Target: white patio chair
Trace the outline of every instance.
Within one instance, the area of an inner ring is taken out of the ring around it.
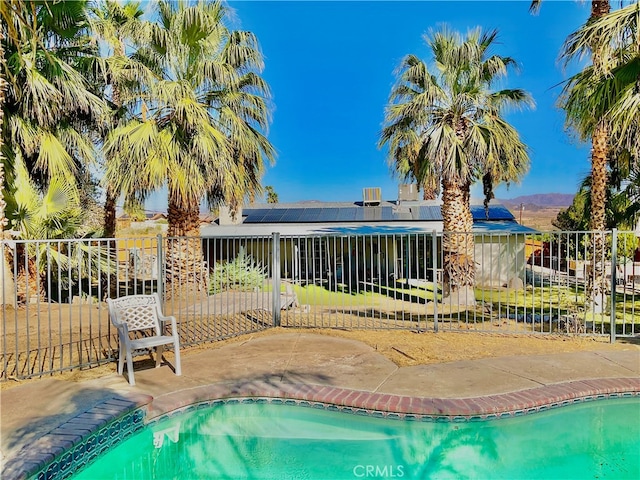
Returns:
[[[181,369],[179,345],[179,337],[175,316],[163,316],[161,309],[161,305],[158,293],[148,295],[133,295],[125,296],[115,299],[107,299],[110,318],[118,331],[119,343],[119,350],[118,373],[122,376],[124,360],[126,356],[129,383],[135,386],[132,357],[135,351],[156,347],[156,368],[160,366],[164,345],[173,344],[175,357],[175,375],[181,375]],[[152,335],[139,338],[131,338],[130,333],[143,330],[151,331]],[[165,323],[171,321],[171,335],[165,335]]]

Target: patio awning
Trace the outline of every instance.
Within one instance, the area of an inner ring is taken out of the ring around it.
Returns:
[[[322,224],[246,224],[222,226],[216,225],[202,227],[201,232],[204,237],[259,236],[269,236],[276,231],[283,236],[323,235],[332,236],[365,235],[389,235],[430,234],[434,232],[441,233],[443,229],[442,222],[392,222],[388,223],[381,222],[368,224],[360,224],[337,223],[332,225]],[[537,230],[521,225],[514,221],[500,220],[493,221],[475,221],[473,230],[474,234],[516,234],[537,233]]]
[[[521,225],[514,221],[496,220],[498,221],[474,221],[473,228],[473,233],[485,233],[489,234],[494,233],[517,234],[524,234],[539,233],[539,231],[529,227]]]

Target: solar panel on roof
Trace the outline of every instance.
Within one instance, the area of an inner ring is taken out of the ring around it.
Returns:
[[[307,208],[309,209],[305,209],[305,211],[303,215],[303,219],[306,221],[311,222],[315,222],[320,220],[321,218],[321,209],[317,208]]]
[[[392,221],[396,220],[396,216],[395,216],[393,207],[382,207],[381,210],[380,220],[385,221]]]
[[[338,213],[337,220],[340,221],[354,221],[356,218],[356,213],[357,209],[355,208],[347,207],[345,208],[340,208],[338,209]]]
[[[311,214],[310,219],[311,217],[311,221],[320,221],[322,218],[322,208],[312,208],[310,214]]]
[[[273,223],[280,222],[287,213],[288,209],[273,209],[264,215],[262,222],[267,223]]]
[[[299,216],[299,221],[302,222],[308,222],[313,214],[312,209],[303,208]]]
[[[323,208],[320,215],[320,221],[327,222],[336,222],[337,220],[338,214],[337,209],[333,208]]]
[[[281,213],[278,221],[281,223],[288,223],[290,222],[289,218],[291,217],[292,213],[292,209],[288,208],[284,209],[278,209]]]
[[[289,223],[296,223],[302,221],[300,220],[303,214],[304,210],[303,208],[293,208],[288,210],[287,214],[284,220],[282,221],[285,221]]]
[[[442,221],[441,206],[437,205],[423,206],[399,207],[386,206],[370,207],[323,207],[319,206],[309,207],[281,208],[253,208],[245,209],[243,213],[245,217],[244,223],[292,223],[345,222],[382,221],[387,222],[413,220],[418,221]],[[489,209],[489,221],[507,220],[512,221],[516,218],[508,209],[501,205],[492,205]],[[475,221],[487,221],[483,205],[473,205],[470,210]]]
[[[320,216],[319,221],[326,222],[335,222],[335,221],[337,217],[337,213],[335,209],[327,208],[322,208],[320,212]]]
[[[417,213],[417,218],[414,217],[414,219],[422,221],[442,221],[441,206],[419,206]],[[414,207],[412,207],[412,212],[414,211]]]
[[[247,215],[243,223],[261,223],[262,219],[266,213],[267,213],[272,209],[248,209],[243,212],[243,216]]]
[[[501,205],[489,206],[489,212],[488,219],[483,205],[475,205],[471,207],[471,212],[474,220],[512,220],[516,218],[513,215],[508,209]]]

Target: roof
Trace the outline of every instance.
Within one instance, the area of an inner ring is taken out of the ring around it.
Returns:
[[[442,231],[442,222],[424,223],[396,222],[392,224],[379,222],[374,224],[352,223],[335,223],[331,225],[316,223],[296,224],[292,223],[280,224],[245,224],[220,226],[216,225],[201,227],[201,234],[205,237],[211,236],[220,237],[256,236],[270,236],[277,231],[282,237],[299,236],[336,236],[359,235],[388,235],[414,233],[421,233],[437,231]]]
[[[205,226],[201,229],[203,236],[243,236],[248,235],[269,236],[276,231],[283,236],[304,235],[347,235],[360,234],[387,235],[440,232],[444,229],[440,203],[430,201],[404,201],[400,203],[383,201],[377,206],[364,206],[360,203],[322,202],[308,202],[284,204],[261,204],[244,207],[242,212],[243,222],[237,225],[217,225]],[[537,231],[518,224],[510,211],[502,205],[490,205],[488,218],[483,205],[472,205],[471,210],[474,221],[474,233],[533,233]]]
[[[360,206],[356,204],[315,204],[304,206],[293,204],[279,206],[273,205],[262,205],[243,209],[244,224],[323,223],[364,222],[393,222],[406,221],[439,222],[443,220],[440,205],[422,205],[417,202],[407,202],[399,205],[389,202],[383,202],[378,206]],[[502,205],[491,205],[487,215],[483,206],[472,206],[471,211],[474,220],[503,220],[516,221],[512,213]]]

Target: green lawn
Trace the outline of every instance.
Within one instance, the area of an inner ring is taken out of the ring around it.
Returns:
[[[499,314],[504,317],[526,314],[559,318],[565,315],[576,315],[584,322],[588,322],[596,331],[609,330],[610,314],[594,314],[584,309],[585,295],[583,288],[552,285],[533,288],[529,286],[523,290],[514,290],[479,288],[475,289],[476,300],[482,305],[492,304],[493,315]],[[338,308],[351,307],[390,306],[393,300],[415,303],[429,302],[434,300],[433,284],[426,282],[418,288],[397,282],[394,286],[368,285],[367,290],[349,291],[345,285],[339,285],[336,289],[330,290],[324,286],[311,284],[307,285],[292,285],[300,303],[311,306],[334,307]],[[632,323],[640,317],[640,294],[633,295],[616,293],[616,320],[618,327],[628,333]],[[438,290],[436,297],[441,301],[441,294]],[[287,289],[284,283],[281,288],[283,292]]]
[[[584,289],[580,287],[552,286],[545,286],[516,291],[512,290],[476,289],[476,299],[484,302],[493,304],[494,310],[498,309],[515,313],[537,313],[543,315],[550,315],[558,317],[564,315],[576,315],[581,319],[598,324],[610,324],[609,305],[604,314],[594,314],[585,308],[586,301]],[[629,294],[617,293],[615,312],[616,322],[632,323],[640,318],[640,294],[633,295]]]

